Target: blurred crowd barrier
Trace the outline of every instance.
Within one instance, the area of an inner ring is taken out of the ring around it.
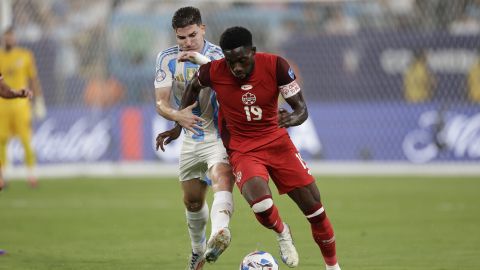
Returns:
[[[35,145],[40,163],[85,162],[100,160],[176,160],[177,149],[168,154],[157,154],[153,149],[155,134],[169,125],[154,113],[154,90],[153,83],[156,53],[175,44],[175,38],[171,26],[171,18],[175,10],[184,5],[194,5],[200,8],[207,30],[207,39],[217,44],[221,32],[228,26],[242,25],[252,30],[255,44],[259,50],[281,54],[294,66],[310,108],[311,120],[299,128],[290,130],[305,159],[346,160],[389,160],[421,163],[435,161],[479,161],[480,154],[480,78],[479,50],[480,46],[480,0],[386,0],[289,2],[245,1],[210,1],[56,0],[12,0],[13,22],[20,44],[34,50],[49,112],[46,122],[36,123]],[[10,144],[13,162],[23,158],[16,141]],[[71,148],[51,149],[60,142]]]

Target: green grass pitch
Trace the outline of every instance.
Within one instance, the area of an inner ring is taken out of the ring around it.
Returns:
[[[156,269],[169,270],[184,269],[189,251],[189,242],[187,234],[180,188],[176,179],[69,179],[65,181],[57,180],[44,180],[38,189],[29,189],[25,182],[11,181],[7,190],[0,192],[0,249],[6,250],[8,254],[0,256],[0,270],[8,270],[98,270],[129,270]],[[480,177],[460,178],[436,177],[317,177],[324,205],[336,231],[338,256],[343,270],[476,270],[480,269]],[[215,264],[207,264],[203,269],[236,270],[243,256],[256,249],[266,250],[279,258],[274,234],[259,225],[239,192],[235,190],[236,207],[231,226],[233,236],[231,245]],[[284,220],[290,224],[300,257],[299,270],[325,269],[319,250],[312,240],[308,223],[287,196],[278,196],[273,186],[275,201]],[[280,269],[289,269],[280,262]],[[212,195],[210,190],[209,203]]]

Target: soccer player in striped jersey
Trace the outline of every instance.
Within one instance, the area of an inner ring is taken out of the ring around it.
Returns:
[[[227,154],[219,135],[217,113],[218,107],[215,93],[210,89],[206,89],[193,105],[189,107],[195,115],[197,120],[201,120],[193,130],[185,130],[179,164],[179,177],[184,196],[183,200],[186,208],[186,216],[192,248],[192,252],[186,269],[193,270],[202,269],[205,261],[214,262],[230,243],[229,221],[233,212],[233,201],[232,192],[234,180],[231,168],[229,164]],[[200,11],[193,7],[184,7],[177,10],[172,19],[172,26],[176,36],[177,45],[160,52],[157,57],[155,81],[156,109],[159,114],[170,121],[183,121],[177,109],[171,106],[170,100],[172,95],[178,107],[188,83],[193,77],[200,65],[215,59],[224,58],[220,47],[205,40],[205,26],[202,22]],[[205,200],[208,179],[211,179],[214,196],[210,212],[212,225],[210,237],[207,243],[205,235],[209,214],[208,206]],[[159,145],[164,152],[163,143],[164,135],[158,135],[157,140],[157,151]]]

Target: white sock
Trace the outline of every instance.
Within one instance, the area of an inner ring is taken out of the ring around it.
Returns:
[[[332,266],[326,265],[326,270],[341,270],[339,265],[337,262],[336,264]]]
[[[186,216],[188,229],[191,241],[192,249],[194,253],[203,253],[206,247],[206,240],[205,236],[206,228],[209,216],[209,211],[208,204],[205,202],[201,210],[197,212],[191,212],[186,209]]]
[[[212,226],[211,235],[212,235],[221,229],[229,226],[229,222],[234,210],[233,201],[233,196],[231,192],[227,191],[219,191],[214,193],[214,197],[211,208],[211,218]]]

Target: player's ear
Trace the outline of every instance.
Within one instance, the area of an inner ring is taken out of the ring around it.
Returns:
[[[252,54],[255,55],[256,51],[257,50],[255,46],[254,45],[251,49]]]

